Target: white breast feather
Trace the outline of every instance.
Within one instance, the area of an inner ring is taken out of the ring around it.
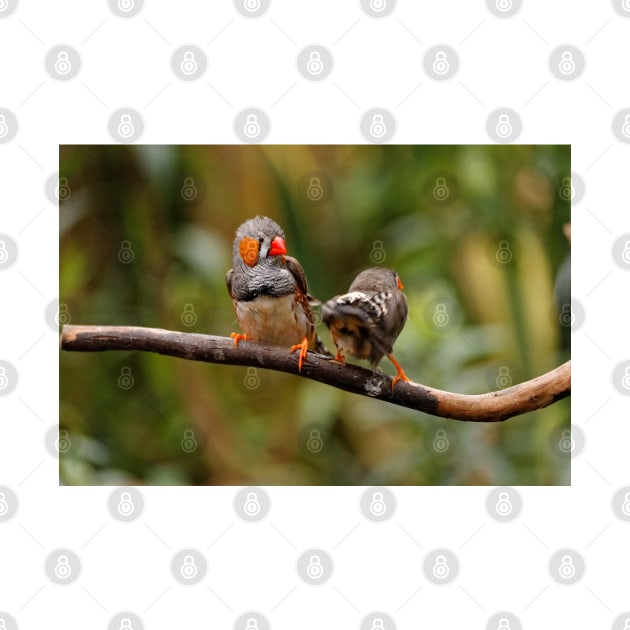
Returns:
[[[273,344],[290,346],[301,342],[308,332],[308,319],[301,308],[293,309],[294,294],[282,297],[262,296],[247,302],[238,302],[236,306],[236,314],[240,325],[244,332],[250,336],[252,340]]]

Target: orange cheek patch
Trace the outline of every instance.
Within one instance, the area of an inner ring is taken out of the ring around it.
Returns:
[[[249,237],[245,237],[241,239],[239,246],[239,252],[242,259],[247,265],[251,267],[255,266],[258,260],[259,248],[259,240]]]

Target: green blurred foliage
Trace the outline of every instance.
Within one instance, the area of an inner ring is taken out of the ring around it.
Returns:
[[[568,269],[569,244],[562,230],[571,217],[566,182],[570,174],[570,146],[62,146],[59,170],[71,189],[60,208],[60,297],[73,324],[137,325],[227,336],[238,328],[223,277],[231,264],[231,243],[238,224],[257,214],[268,214],[284,227],[289,252],[302,262],[313,294],[323,300],[344,292],[358,271],[378,263],[396,269],[404,282],[411,317],[395,346],[395,355],[412,379],[434,388],[464,393],[483,393],[525,380],[554,368],[569,357],[569,328],[562,325],[562,305],[554,298],[554,283],[561,267]],[[497,424],[456,422],[418,413],[286,374],[266,370],[206,364],[138,352],[61,353],[60,427],[67,430],[72,446],[60,459],[61,481],[67,484],[480,484],[513,485],[569,484],[571,459],[557,447],[570,423],[569,401]],[[569,273],[564,273],[555,292],[565,301],[570,294]],[[386,358],[379,367],[391,375],[394,371]],[[319,335],[330,346],[328,331],[320,325]]]

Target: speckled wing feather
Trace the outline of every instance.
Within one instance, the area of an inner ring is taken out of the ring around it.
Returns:
[[[330,327],[337,328],[339,333],[352,337],[356,355],[368,357],[375,363],[389,350],[380,338],[379,325],[382,318],[382,311],[370,301],[364,293],[354,292],[330,301],[322,305],[323,321]]]
[[[226,274],[225,280],[228,291],[230,297],[233,297],[232,292],[232,283],[233,273],[234,273],[233,269],[229,269]]]
[[[296,259],[292,257],[287,255],[285,258],[285,263],[287,268],[291,273],[295,279],[297,283],[298,287],[303,294],[307,295],[308,293],[307,282],[304,270],[300,263]]]
[[[388,312],[388,304],[392,297],[392,293],[388,291],[371,292],[354,291],[338,297],[336,301],[338,310],[348,315],[352,313],[364,320],[366,325],[379,325]]]
[[[377,363],[383,355],[391,353],[393,345],[405,324],[408,312],[407,301],[400,287],[398,276],[394,271],[382,268],[373,268],[364,271],[355,278],[348,293],[337,296],[322,305],[323,320],[329,328],[334,341],[341,354],[349,353],[358,358],[368,358],[373,364]]]

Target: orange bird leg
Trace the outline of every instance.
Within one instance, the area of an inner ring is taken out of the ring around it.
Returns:
[[[234,341],[234,346],[237,347],[239,342],[242,340],[246,341],[251,339],[251,337],[247,334],[242,334],[233,332],[229,335]]]
[[[309,345],[308,338],[305,336],[301,342],[302,343],[296,344],[291,346],[290,351],[291,353],[299,349],[300,351],[298,363],[299,372],[301,372],[303,361],[307,354]]]
[[[392,385],[392,391],[398,381],[402,380],[403,381],[410,382],[410,379],[406,375],[401,365],[397,362],[392,353],[387,355],[388,357],[395,367],[397,371],[397,375],[393,378]]]
[[[341,363],[345,363],[345,357],[339,349],[337,351],[337,356],[336,354],[335,360],[341,362]]]

